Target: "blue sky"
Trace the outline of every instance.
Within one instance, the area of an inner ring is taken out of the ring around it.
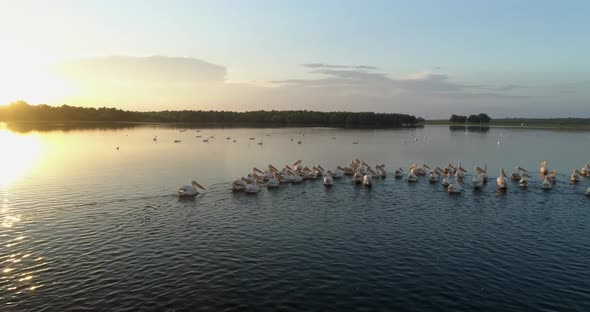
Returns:
[[[325,103],[334,104],[333,109],[400,111],[434,118],[445,116],[447,112],[468,113],[486,110],[495,115],[548,116],[590,116],[587,111],[590,82],[590,35],[590,2],[582,1],[250,1],[4,1],[0,2],[0,36],[32,59],[42,52],[50,63],[58,63],[76,59],[92,59],[112,56],[143,57],[156,55],[172,58],[190,58],[220,66],[226,70],[222,85],[208,89],[222,88],[226,94],[235,94],[235,98],[210,96],[203,100],[202,91],[193,98],[199,108],[247,110],[265,108],[264,103],[274,103],[288,97],[297,96],[316,103],[299,104],[290,98],[285,105],[274,104],[269,107],[281,109],[326,109]],[[301,65],[310,63],[374,67],[361,78],[355,74],[357,92],[347,93],[342,88],[349,88],[350,77],[334,71],[354,71],[349,68],[312,68]],[[177,88],[168,89],[161,87],[156,101],[110,98],[106,103],[122,102],[134,109],[160,109],[169,92],[179,92]],[[310,97],[308,81],[302,89],[301,80],[316,81],[337,78],[349,81],[339,89],[322,83],[313,86],[314,94]],[[70,98],[78,104],[100,105],[100,99],[89,100],[95,82],[87,81],[83,89],[87,97]],[[421,87],[410,88],[403,80],[422,80]],[[188,94],[178,105],[191,109],[192,99]],[[297,87],[272,82],[300,80]],[[387,79],[376,82],[375,75],[383,75]],[[369,92],[377,89],[381,93],[373,97]],[[338,107],[337,102],[346,102],[348,106]],[[314,92],[324,87],[325,93]],[[439,81],[447,84],[442,90]]]

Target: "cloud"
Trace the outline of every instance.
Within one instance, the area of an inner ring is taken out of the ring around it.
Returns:
[[[365,65],[358,65],[354,66],[348,65],[338,65],[319,63],[305,63],[307,64],[302,64],[303,67],[312,68],[319,69],[317,68],[334,69],[345,69],[349,68],[350,69],[369,70],[373,70],[377,69],[377,67]]]
[[[160,56],[141,57],[123,56],[110,56],[108,57],[81,59],[66,62],[60,65],[59,70],[65,75],[75,79],[115,79],[121,81],[136,81],[163,82],[177,81],[205,83],[218,82],[224,82],[228,70],[224,67],[193,58],[172,57]]]

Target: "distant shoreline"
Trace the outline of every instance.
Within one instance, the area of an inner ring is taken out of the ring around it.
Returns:
[[[447,120],[426,120],[424,124],[427,126],[430,125],[453,126],[460,127],[470,127],[479,128],[483,127],[498,128],[511,128],[534,129],[573,130],[590,130],[590,119],[576,118],[552,118],[536,119],[516,118],[514,119],[510,118],[508,119],[494,119],[488,124],[451,123]]]

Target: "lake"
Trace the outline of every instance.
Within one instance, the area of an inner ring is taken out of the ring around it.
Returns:
[[[93,129],[16,127],[4,125],[0,130],[0,311],[63,311],[67,310],[144,311],[246,311],[354,310],[455,311],[590,311],[590,199],[583,194],[590,185],[588,177],[575,186],[569,183],[570,172],[590,161],[590,133],[510,128],[471,129],[434,126],[413,129],[369,130],[318,128],[193,129],[159,125]],[[301,158],[306,165],[321,165],[328,169],[356,158],[385,165],[390,175],[369,189],[354,185],[348,176],[327,190],[318,179],[249,195],[230,192],[230,181],[271,163],[280,168]],[[412,184],[392,176],[395,168],[425,163],[442,167],[459,160],[468,171],[464,193],[450,196],[440,184],[429,184],[424,177]],[[512,182],[506,192],[498,192],[495,181],[501,166],[510,174],[518,164],[530,171],[533,178],[525,191]],[[542,191],[538,171],[543,159],[559,172],[557,184],[550,191]],[[474,166],[487,164],[490,181],[480,192],[470,189]],[[176,189],[194,179],[207,189],[193,199],[184,200],[177,198]]]

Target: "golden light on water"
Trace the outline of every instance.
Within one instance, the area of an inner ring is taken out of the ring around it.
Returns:
[[[8,186],[32,168],[36,161],[40,159],[42,153],[43,147],[39,138],[34,135],[26,135],[16,134],[4,129],[0,128],[0,178],[0,187],[4,187]]]

